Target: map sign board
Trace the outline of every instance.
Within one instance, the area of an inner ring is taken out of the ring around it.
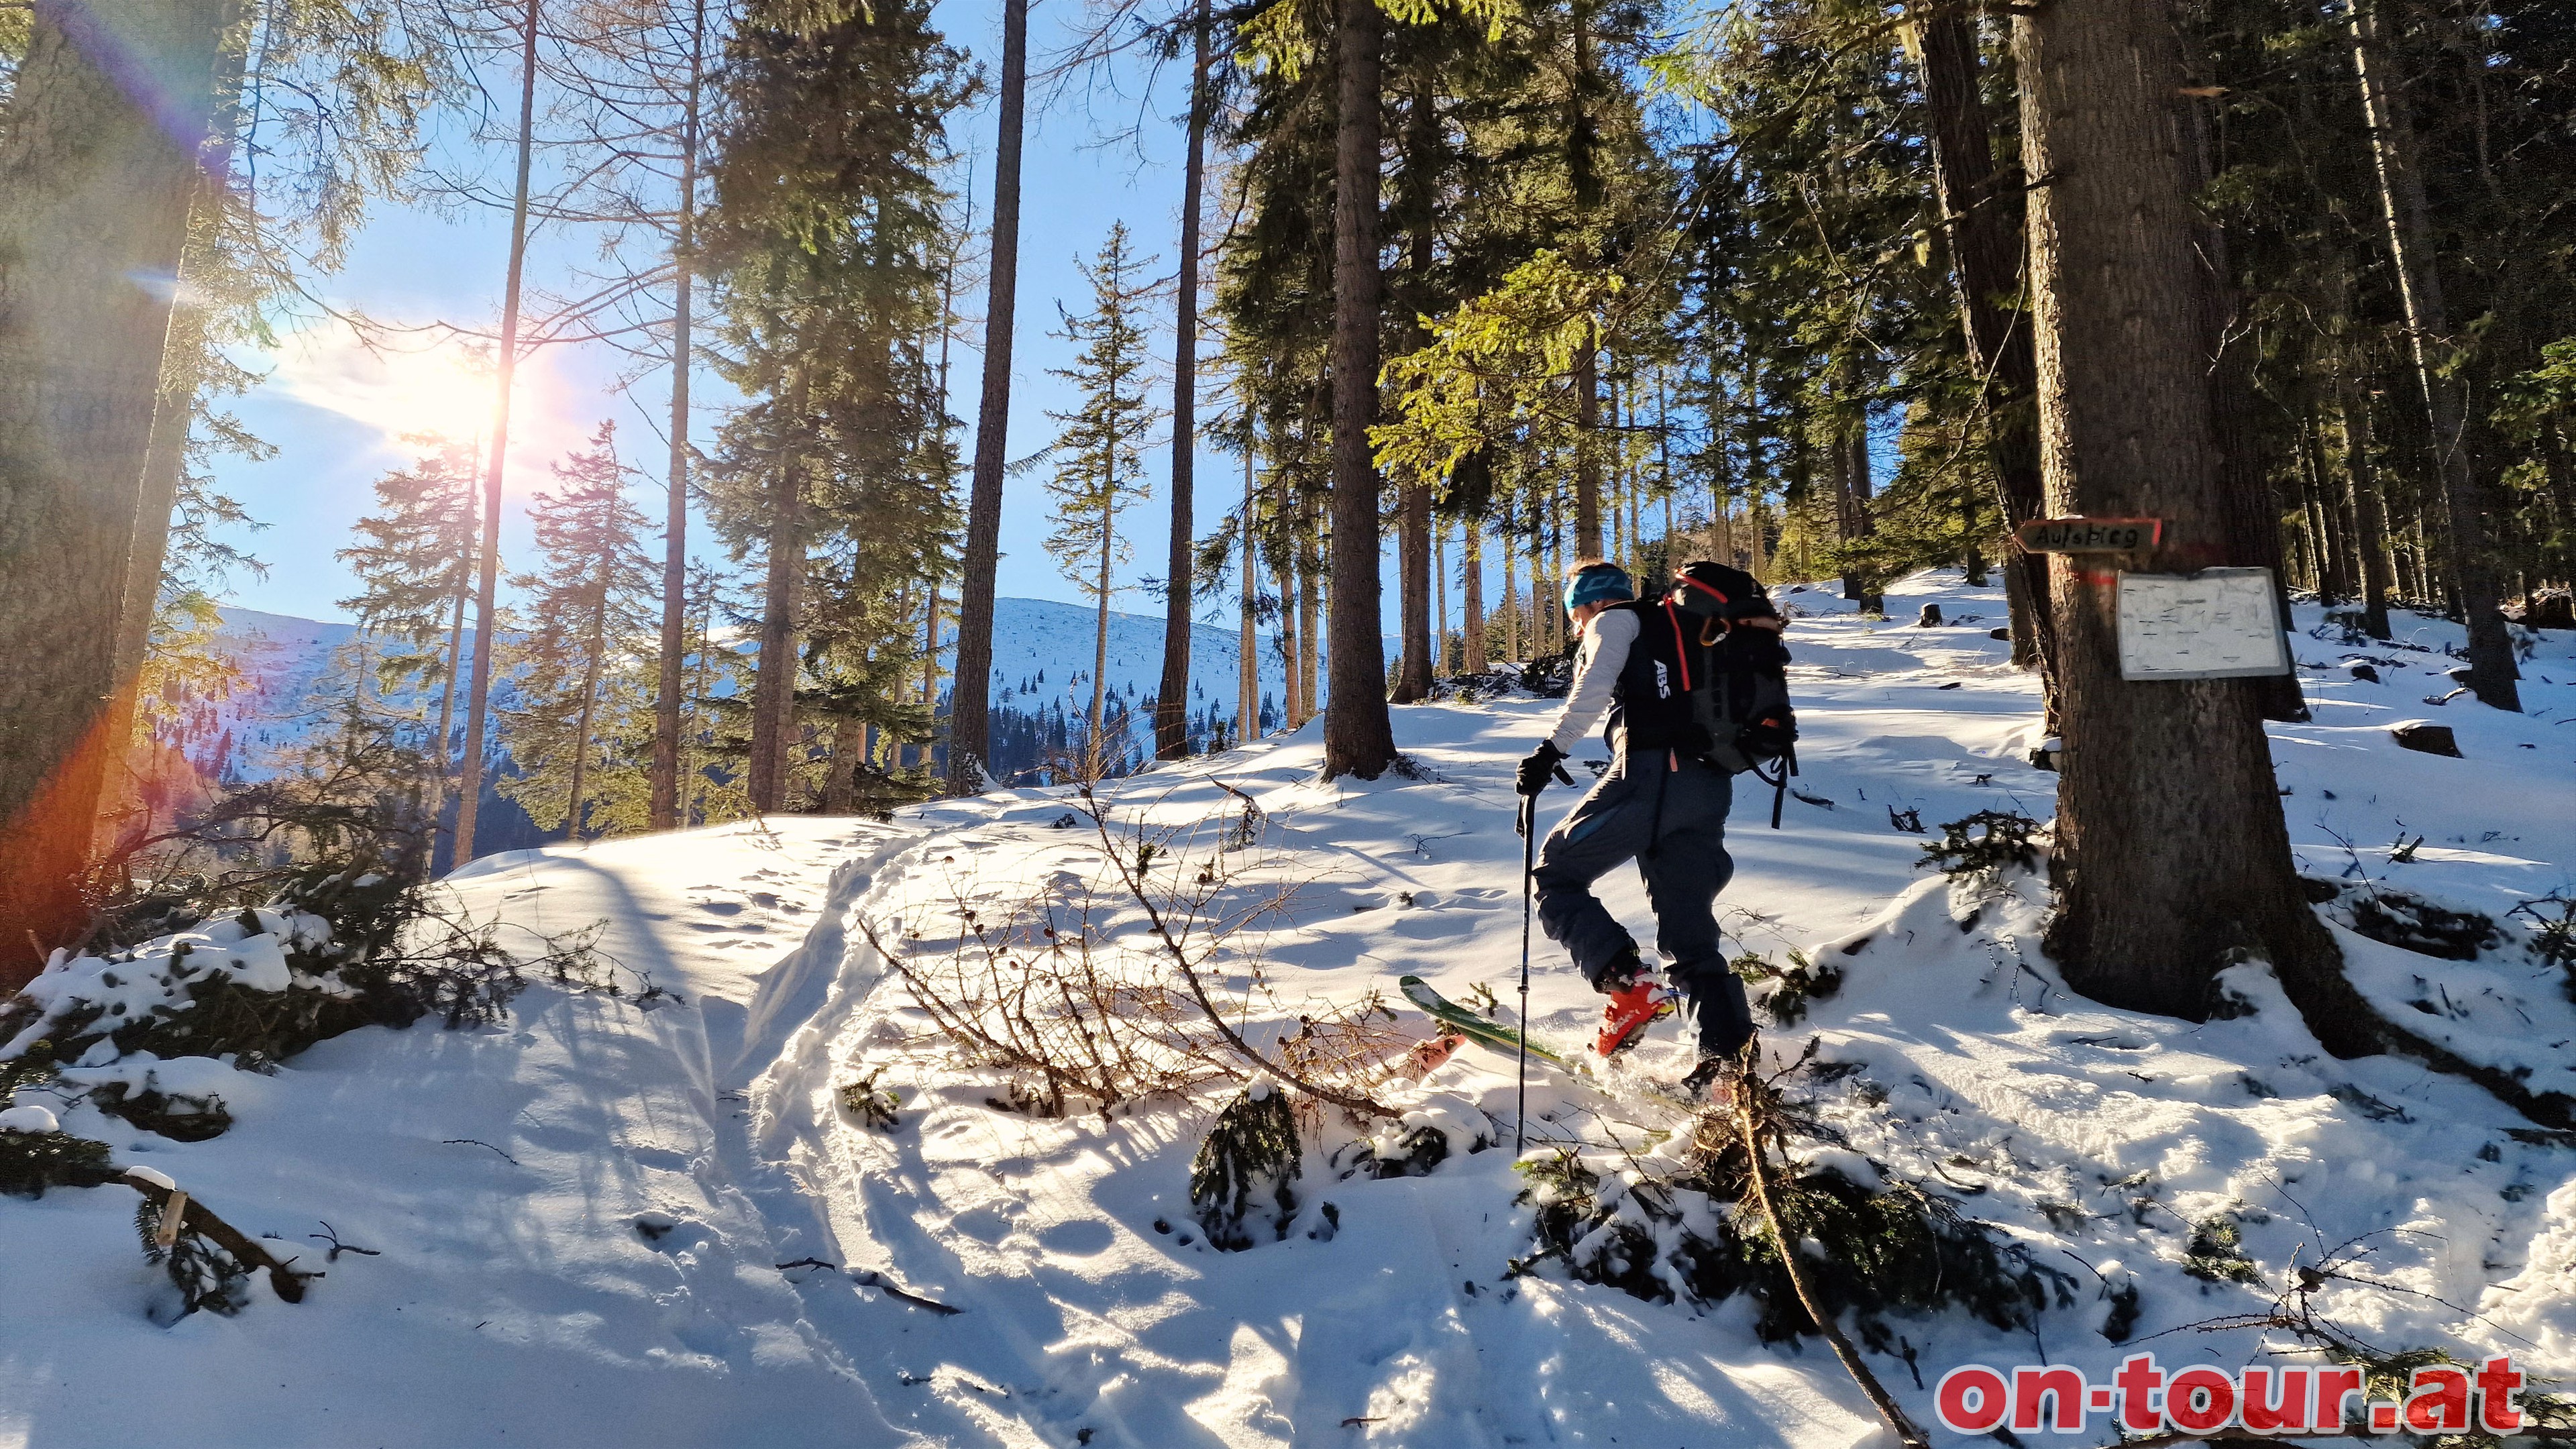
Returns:
[[[2027,552],[2135,552],[2154,548],[2161,539],[2163,520],[2155,518],[2103,518],[2071,517],[2031,520],[2015,528],[2015,538]]]
[[[2288,673],[2290,665],[2270,569],[2258,568],[2211,568],[2191,575],[2120,573],[2117,580],[2117,643],[2122,678],[2129,681],[2244,677]]]

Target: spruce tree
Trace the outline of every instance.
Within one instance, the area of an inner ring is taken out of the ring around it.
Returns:
[[[555,484],[530,505],[539,567],[512,580],[525,595],[526,630],[512,648],[516,705],[506,712],[504,737],[520,772],[500,787],[546,829],[560,828],[577,841],[605,826],[612,806],[623,816],[639,815],[646,791],[645,754],[651,721],[642,684],[646,640],[657,621],[654,605],[658,571],[643,551],[647,522],[625,493],[633,471],[617,459],[613,423],[603,422],[586,445],[553,467]]]
[[[360,593],[337,601],[379,645],[373,671],[381,688],[391,693],[416,685],[440,692],[435,724],[427,742],[428,816],[435,820],[443,806],[465,605],[471,590],[471,565],[477,534],[477,454],[471,446],[450,441],[422,454],[412,466],[389,472],[374,483],[378,509],[353,525],[355,541],[335,554],[361,583]]]
[[[1154,290],[1138,276],[1148,263],[1130,252],[1125,223],[1114,224],[1097,256],[1080,267],[1093,292],[1090,309],[1078,315],[1059,306],[1062,328],[1053,335],[1081,348],[1071,367],[1050,370],[1078,388],[1082,402],[1071,411],[1047,413],[1062,426],[1050,451],[1056,466],[1047,490],[1056,502],[1046,547],[1068,579],[1095,602],[1097,618],[1084,768],[1095,779],[1125,754],[1123,738],[1114,757],[1104,734],[1104,677],[1114,569],[1130,552],[1115,527],[1126,506],[1147,496],[1142,469],[1142,434],[1155,418],[1144,390],[1148,359],[1140,309]]]
[[[927,342],[944,328],[943,286],[951,243],[937,171],[948,159],[941,121],[964,97],[963,60],[930,24],[928,5],[908,2],[810,27],[785,8],[754,8],[736,36],[712,172],[717,197],[703,231],[722,306],[725,377],[750,400],[727,423],[705,472],[711,522],[734,556],[766,560],[745,787],[759,810],[790,808],[793,785],[815,760],[797,710],[808,696],[845,716],[851,662],[911,647],[909,614],[890,605],[943,568],[956,520],[945,487],[954,471],[948,419]],[[901,673],[869,673],[870,710],[901,685]]]

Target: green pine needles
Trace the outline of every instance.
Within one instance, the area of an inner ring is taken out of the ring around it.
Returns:
[[[1707,1307],[1748,1292],[1762,1305],[1757,1332],[1771,1342],[1814,1331],[1753,1196],[1743,1146],[1725,1118],[1702,1119],[1699,1138],[1682,1171],[1665,1178],[1605,1173],[1570,1148],[1519,1163],[1527,1185],[1517,1201],[1533,1208],[1535,1251],[1511,1264],[1512,1275],[1558,1271],[1577,1281],[1611,1286],[1645,1300]],[[1830,1163],[1794,1176],[1774,1170],[1770,1193],[1787,1232],[1800,1244],[1802,1272],[1830,1314],[1854,1314],[1859,1340],[1876,1351],[1894,1344],[1890,1320],[1960,1309],[1999,1329],[2026,1330],[2047,1305],[2071,1306],[2074,1281],[1937,1196],[1904,1182],[1862,1182]],[[1795,1125],[1785,1114],[1774,1114],[1766,1131]]]
[[[1194,1211],[1211,1244],[1226,1252],[1247,1249],[1263,1239],[1255,1228],[1267,1228],[1269,1241],[1284,1239],[1298,1209],[1293,1184],[1302,1174],[1302,1153],[1294,1113],[1284,1093],[1268,1083],[1257,1083],[1223,1109],[1192,1162],[1189,1186]]]
[[[1142,307],[1156,289],[1141,275],[1153,259],[1136,257],[1124,222],[1114,224],[1097,255],[1080,270],[1093,291],[1090,309],[1077,314],[1058,305],[1063,327],[1052,335],[1080,349],[1071,367],[1050,370],[1077,388],[1080,402],[1069,411],[1047,413],[1061,427],[1049,452],[1056,466],[1046,486],[1055,503],[1046,549],[1062,571],[1096,606],[1095,656],[1089,686],[1087,733],[1075,767],[1083,780],[1123,772],[1128,745],[1123,730],[1109,731],[1105,716],[1108,618],[1115,591],[1113,569],[1131,554],[1117,530],[1118,517],[1128,506],[1147,497],[1141,441],[1157,414],[1145,392],[1149,359]]]

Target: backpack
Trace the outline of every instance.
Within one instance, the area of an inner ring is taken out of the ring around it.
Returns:
[[[1787,778],[1795,772],[1796,717],[1784,676],[1790,657],[1777,628],[1739,625],[1746,619],[1780,619],[1763,586],[1743,571],[1707,560],[1685,566],[1661,609],[1666,627],[1680,630],[1678,656],[1697,666],[1685,680],[1700,760],[1731,775],[1749,772],[1775,787],[1773,826],[1777,828]]]

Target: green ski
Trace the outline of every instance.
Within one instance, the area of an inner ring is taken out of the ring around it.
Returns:
[[[1523,1034],[1444,998],[1417,975],[1402,975],[1399,985],[1406,998],[1419,1009],[1466,1038],[1505,1053],[1517,1053],[1523,1045]],[[1533,1039],[1527,1045],[1530,1056],[1569,1071],[1591,1076],[1589,1065],[1569,1058]]]

